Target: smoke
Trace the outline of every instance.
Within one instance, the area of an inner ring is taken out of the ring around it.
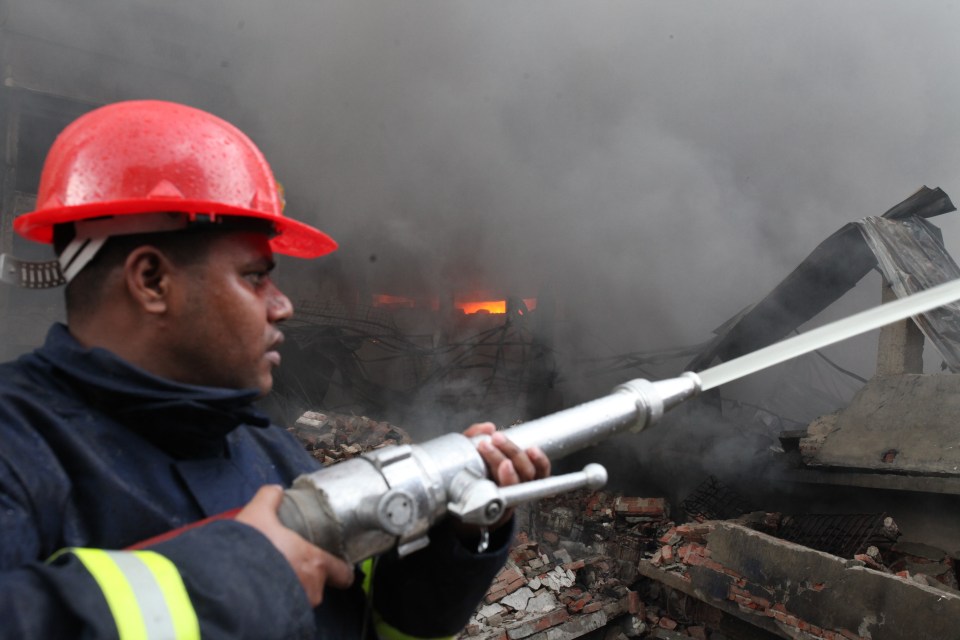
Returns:
[[[549,288],[562,307],[557,347],[568,360],[703,342],[713,329],[770,290],[825,237],[850,220],[881,213],[923,184],[958,191],[960,135],[955,116],[960,97],[954,29],[960,9],[947,3],[918,7],[895,1],[794,2],[743,0],[730,3],[537,0],[374,2],[368,0],[290,1],[274,7],[250,0],[154,3],[101,0],[84,15],[68,18],[62,3],[8,0],[7,28],[40,31],[47,40],[103,52],[102,64],[86,69],[89,87],[114,87],[90,100],[149,96],[182,100],[216,110],[250,132],[266,153],[286,190],[290,215],[318,225],[342,243],[337,256],[315,265],[283,262],[280,281],[292,291],[314,292],[316,280],[333,271],[369,290],[405,295],[480,287],[529,298]],[[873,365],[870,347],[833,351],[841,365],[869,376]],[[138,61],[141,75],[107,82],[103,72],[125,58]],[[837,314],[878,303],[880,293],[873,288],[830,311]],[[954,221],[938,219],[950,250],[960,230]],[[60,49],[38,66],[64,63]],[[573,388],[570,395],[588,397],[594,390]]]
[[[694,342],[773,286],[820,241],[848,220],[881,212],[925,183],[951,189],[960,161],[953,114],[960,97],[952,25],[958,9],[948,5],[917,9],[898,2],[789,3],[742,0],[719,8],[692,2],[534,1],[384,3],[365,1],[291,2],[268,9],[255,2],[98,3],[89,17],[68,16],[58,4],[11,1],[8,26],[153,67],[154,76],[124,80],[114,98],[152,95],[214,106],[255,135],[287,189],[291,214],[318,224],[341,241],[341,259],[352,273],[384,288],[425,287],[473,276],[495,288],[530,296],[547,284],[555,287],[584,332],[603,337],[609,351]],[[170,81],[173,71],[196,80],[191,91]],[[89,68],[90,84],[100,84],[99,69]]]
[[[955,58],[949,6],[921,12],[900,3],[793,3],[739,2],[720,9],[694,3],[434,2],[393,4],[344,2],[290,7],[270,20],[281,33],[268,39],[271,55],[254,62],[237,87],[239,102],[253,109],[273,162],[301,211],[342,241],[342,258],[355,275],[389,288],[409,272],[425,287],[478,273],[497,288],[529,296],[547,284],[556,287],[583,349],[617,351],[700,341],[716,326],[771,288],[821,240],[850,219],[881,212],[925,183],[950,190],[960,164],[952,108],[960,94],[952,63]]]

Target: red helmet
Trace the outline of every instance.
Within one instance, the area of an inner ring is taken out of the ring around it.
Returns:
[[[163,212],[181,212],[193,219],[200,213],[205,219],[232,215],[272,221],[277,234],[270,242],[276,253],[307,258],[318,257],[337,249],[337,243],[321,231],[283,215],[283,201],[273,174],[261,152],[244,133],[220,118],[191,107],[163,101],[127,101],[101,107],[77,119],[58,136],[47,157],[41,179],[36,210],[16,218],[13,229],[28,239],[51,244],[54,225],[104,217]]]

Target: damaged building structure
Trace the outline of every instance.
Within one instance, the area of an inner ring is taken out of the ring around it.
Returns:
[[[667,495],[632,490],[629,479],[599,492],[579,491],[531,503],[517,510],[518,532],[507,562],[461,635],[461,640],[550,640],[638,638],[724,640],[848,640],[939,639],[960,637],[960,593],[956,563],[960,529],[956,375],[958,310],[952,305],[879,330],[876,375],[864,382],[847,406],[817,418],[803,429],[781,429],[774,435],[780,446],[764,452],[776,471],[761,478],[745,473],[705,477],[689,491]],[[882,300],[908,294],[960,276],[929,218],[955,210],[942,190],[924,188],[883,215],[849,223],[823,242],[771,294],[723,326],[684,368],[699,371],[778,341],[811,320],[875,269],[882,274]],[[319,459],[329,464],[371,449],[412,440],[403,430],[385,422],[327,412],[306,412],[291,429]],[[680,405],[643,436],[656,440],[684,421],[724,420],[722,388]],[[924,374],[922,353],[925,340],[933,344],[943,361],[942,373]],[[587,450],[583,458],[603,457],[602,451]]]
[[[640,637],[648,638],[855,640],[959,638],[960,606],[956,562],[960,547],[958,393],[960,307],[954,304],[880,330],[876,373],[844,408],[816,419],[806,428],[780,431],[775,485],[758,491],[710,475],[682,500],[634,495],[627,490],[563,496],[539,502],[521,515],[521,535],[505,568],[462,637],[547,640]],[[927,219],[955,209],[942,190],[924,188],[883,215],[847,224],[826,240],[764,299],[723,326],[717,337],[688,364],[687,370],[701,370],[776,342],[817,315],[874,269],[882,273],[884,302],[960,276],[960,270],[944,248],[938,230]],[[677,408],[669,421],[681,421],[702,410],[692,404],[720,406],[721,389]],[[943,359],[943,372],[924,375],[922,353],[926,338]]]
[[[953,638],[960,611],[956,564],[959,527],[956,417],[957,311],[952,306],[883,328],[878,335],[877,370],[844,409],[818,417],[804,429],[784,429],[775,434],[781,446],[769,454],[777,469],[761,492],[749,486],[750,476],[707,477],[684,495],[632,494],[628,481],[611,490],[560,495],[519,509],[517,535],[508,561],[460,637],[482,640],[571,640],[578,637],[740,640],[787,638],[807,640]],[[768,296],[725,325],[685,368],[698,371],[780,340],[819,314],[874,269],[882,273],[882,299],[889,300],[960,276],[929,218],[953,211],[953,204],[942,190],[924,188],[883,215],[849,223],[822,243]],[[291,429],[326,464],[387,444],[411,441],[404,431],[386,423],[309,411]],[[710,415],[723,420],[721,389],[679,406],[663,421],[677,423]],[[922,353],[925,339],[934,345],[943,359],[945,372],[924,375]],[[673,427],[667,424],[654,426],[645,437],[656,439]]]

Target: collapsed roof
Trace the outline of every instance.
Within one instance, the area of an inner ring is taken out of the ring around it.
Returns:
[[[763,299],[718,329],[716,338],[687,365],[686,370],[701,371],[717,360],[726,361],[777,342],[814,317],[852,288],[873,269],[878,268],[898,296],[904,296],[960,276],[960,269],[944,248],[940,231],[926,219],[957,210],[949,198],[940,188],[924,187],[880,216],[848,223],[817,246],[806,259]],[[922,331],[941,353],[951,370],[960,370],[960,304],[925,313],[918,323]]]

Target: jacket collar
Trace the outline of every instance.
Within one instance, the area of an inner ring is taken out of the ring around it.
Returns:
[[[224,436],[242,424],[260,427],[269,426],[269,419],[254,409],[253,403],[259,393],[255,389],[237,390],[184,384],[156,376],[125,361],[109,351],[101,348],[88,349],[79,344],[64,325],[58,323],[50,328],[45,344],[35,353],[61,374],[72,387],[76,388],[90,405],[141,435],[177,458],[207,457],[221,454],[224,449]]]

